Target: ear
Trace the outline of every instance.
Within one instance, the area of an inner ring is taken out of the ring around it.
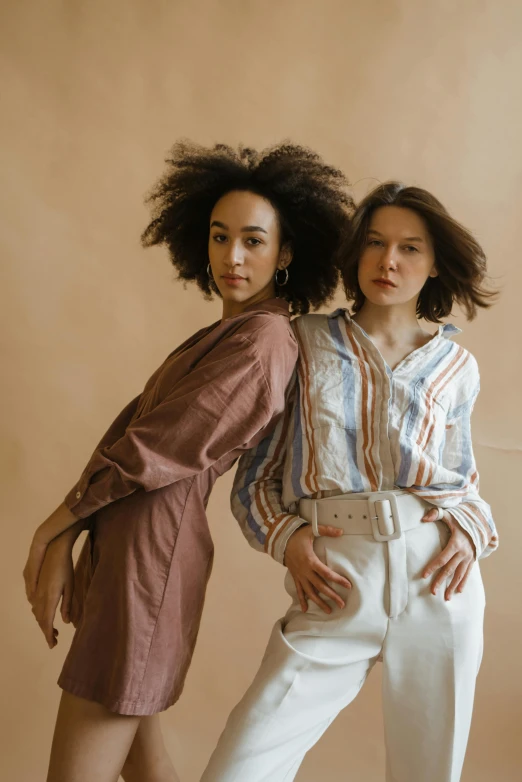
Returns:
[[[429,277],[434,278],[438,277],[438,269],[437,271],[435,264],[432,268],[432,269],[429,274]]]
[[[288,267],[292,261],[293,257],[293,250],[290,244],[287,241],[281,248],[279,255],[278,269],[284,269]]]

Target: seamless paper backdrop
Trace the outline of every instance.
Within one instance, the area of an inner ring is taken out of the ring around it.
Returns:
[[[493,505],[501,536],[501,549],[482,566],[488,597],[486,644],[464,782],[512,782],[521,770],[520,555],[522,541],[519,492],[522,457],[520,330],[522,171],[521,43],[522,5],[516,0],[365,0],[91,0],[87,2],[4,0],[1,10],[2,117],[1,169],[5,185],[0,208],[2,253],[2,446],[4,518],[1,573],[3,622],[0,777],[19,782],[40,782],[44,777],[59,692],[55,683],[72,631],[60,626],[60,645],[50,654],[25,602],[20,574],[33,530],[56,505],[77,478],[102,430],[168,353],[189,334],[219,316],[219,305],[176,283],[164,251],[140,249],[139,236],[148,219],[142,198],[162,171],[166,151],[179,137],[263,146],[288,138],[311,146],[349,174],[358,198],[380,181],[394,177],[431,189],[479,238],[488,253],[491,273],[503,289],[498,305],[468,326],[457,312],[454,321],[465,329],[459,341],[475,353],[482,371],[482,391],[474,417],[474,436],[484,495]],[[196,782],[228,714],[255,672],[273,622],[286,608],[282,568],[249,549],[228,510],[231,475],[216,486],[209,510],[217,551],[200,637],[183,698],[163,719],[168,744],[184,782]],[[343,714],[306,759],[298,782],[384,779],[379,672],[374,673],[357,702]]]

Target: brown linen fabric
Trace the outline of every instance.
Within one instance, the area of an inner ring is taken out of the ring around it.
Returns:
[[[290,327],[288,305],[284,300],[272,299],[249,307],[244,313],[201,330],[172,353],[150,379],[143,392],[122,411],[101,440],[78,482],[66,497],[66,504],[78,518],[89,518],[90,531],[76,567],[73,621],[77,630],[58,682],[65,691],[100,703],[119,714],[150,715],[170,707],[180,695],[196,641],[213,554],[205,509],[213,483],[246,450],[251,448],[272,431],[284,409],[285,399],[297,358],[297,345]]]

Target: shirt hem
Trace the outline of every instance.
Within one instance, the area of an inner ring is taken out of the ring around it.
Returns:
[[[112,697],[104,692],[84,682],[62,675],[58,680],[58,686],[63,690],[74,696],[98,703],[114,713],[127,716],[150,716],[166,710],[176,703],[180,696],[182,688],[167,697],[150,699],[137,698],[131,699]]]

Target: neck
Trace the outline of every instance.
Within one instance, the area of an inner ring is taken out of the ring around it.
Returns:
[[[416,315],[416,301],[394,306],[377,306],[366,300],[360,311],[354,316],[353,320],[364,329],[369,336],[380,338],[391,343],[397,343],[410,338],[414,333],[423,332]]]
[[[269,290],[264,290],[247,300],[243,302],[237,302],[232,300],[224,299],[222,301],[222,321],[240,314],[249,307],[255,304],[275,297],[275,292],[272,286]]]

